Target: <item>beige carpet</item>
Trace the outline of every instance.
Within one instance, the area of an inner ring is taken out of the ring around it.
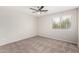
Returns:
[[[0,48],[0,52],[5,53],[76,53],[77,52],[78,53],[79,52],[76,44],[69,43],[62,41],[51,39],[43,37],[37,36],[35,37],[31,37],[33,38],[26,39],[16,42],[2,46]]]

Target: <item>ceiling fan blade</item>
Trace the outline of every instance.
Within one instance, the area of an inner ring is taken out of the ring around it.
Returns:
[[[29,9],[37,11],[36,9],[32,8]]]
[[[41,10],[41,12],[47,12],[49,10]]]
[[[45,6],[41,6],[41,9],[45,8],[43,7]]]
[[[44,6],[42,6],[38,9],[40,10],[44,8]]]

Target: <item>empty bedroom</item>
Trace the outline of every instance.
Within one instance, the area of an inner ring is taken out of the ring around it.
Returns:
[[[79,31],[79,7],[77,6],[0,6],[0,53],[78,53],[79,51],[79,40],[78,36],[79,32],[78,29]]]

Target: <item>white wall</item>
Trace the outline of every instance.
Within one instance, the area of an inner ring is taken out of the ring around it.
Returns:
[[[75,10],[69,10],[71,11],[67,11],[54,14],[50,15],[44,16],[38,19],[40,20],[38,20],[39,22],[38,26],[39,24],[38,28],[39,27],[38,31],[38,35],[50,38],[54,39],[61,40],[69,42],[76,43],[77,45],[78,37],[78,33],[77,29],[78,31],[77,26],[77,11]],[[72,16],[71,24],[71,28],[69,29],[52,29],[52,17],[55,16],[65,15],[69,15],[70,13]]]
[[[24,13],[10,9],[8,9],[4,7],[0,7],[0,45],[2,45],[16,41],[31,37],[35,36],[37,33],[36,34],[37,27],[36,29],[37,25],[36,26],[37,23],[37,19],[34,17],[27,15]]]
[[[78,48],[79,46],[79,7],[78,9]]]
[[[77,26],[77,20],[76,18],[77,14],[76,10],[68,11],[55,14],[54,14],[47,16],[46,16],[39,18],[34,17],[26,14],[26,13],[10,9],[4,7],[0,7],[0,45],[2,45],[13,42],[27,38],[29,38],[37,35],[38,33],[38,35],[54,39],[68,41],[68,42],[77,43],[78,39],[78,38],[77,34],[78,36],[77,29],[78,31]],[[72,25],[70,29],[66,30],[53,29],[51,28],[52,26],[52,17],[56,15],[56,16],[59,15],[64,15],[67,14],[72,14],[73,16],[72,21],[71,19],[71,23]]]

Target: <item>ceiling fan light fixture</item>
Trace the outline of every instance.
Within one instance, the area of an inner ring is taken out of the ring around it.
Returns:
[[[37,14],[41,14],[41,12],[37,12]]]

